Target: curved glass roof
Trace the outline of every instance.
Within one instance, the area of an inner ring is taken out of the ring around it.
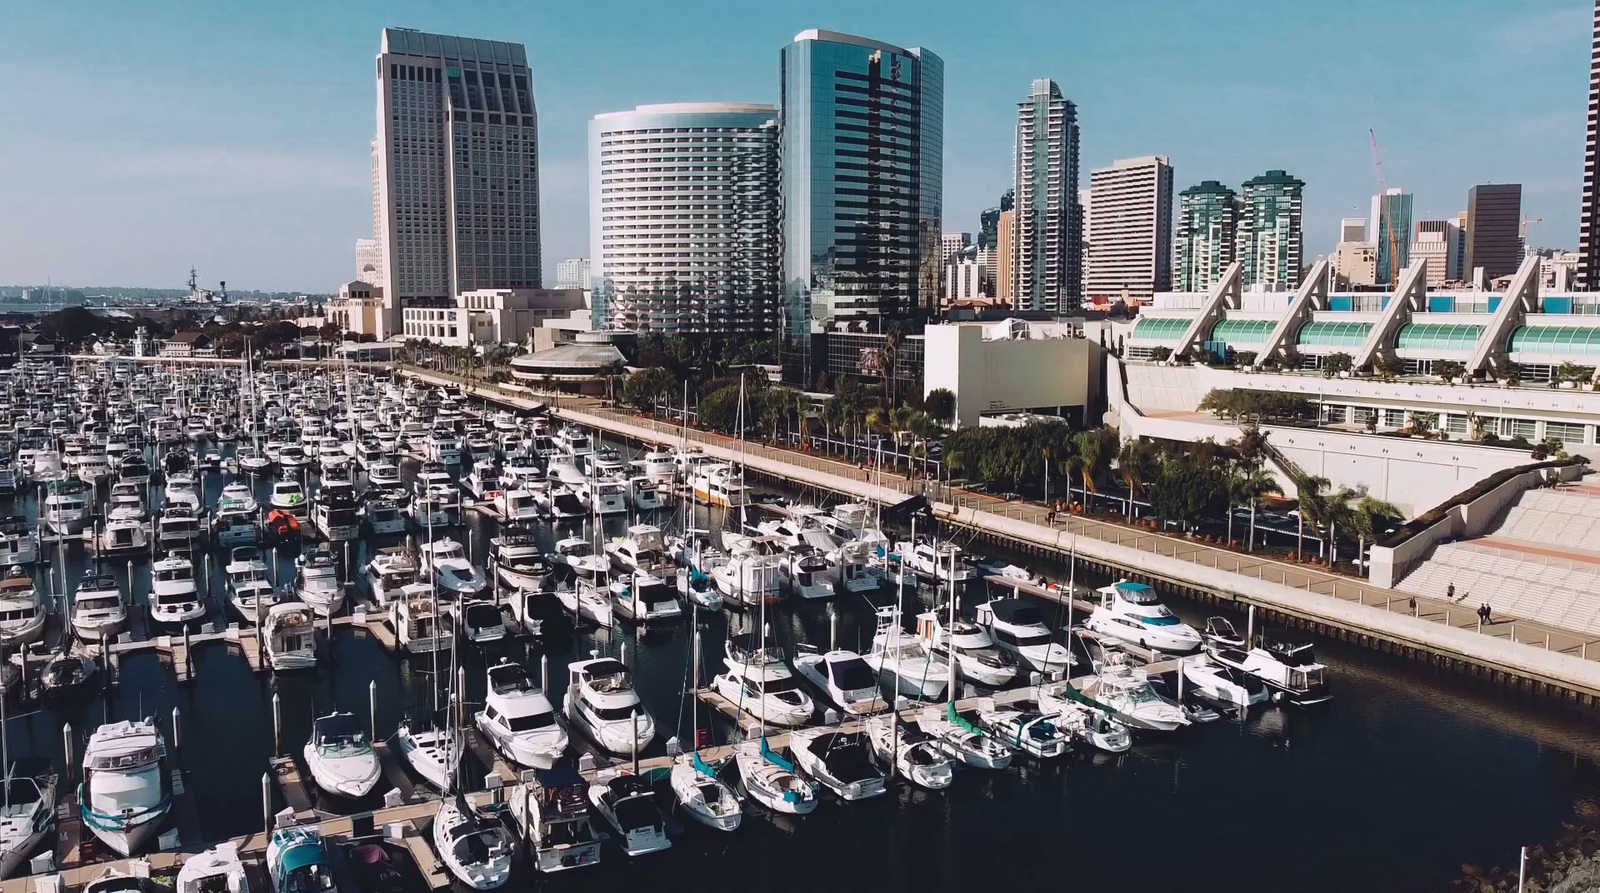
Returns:
[[[1192,322],[1191,318],[1175,317],[1140,317],[1130,337],[1136,339],[1161,340],[1176,340],[1182,336]]]
[[[1297,337],[1297,344],[1312,346],[1357,347],[1364,345],[1373,326],[1371,322],[1352,322],[1314,321],[1302,326]]]
[[[1600,326],[1524,326],[1514,329],[1510,340],[1509,351],[1537,354],[1600,356]]]
[[[1464,351],[1473,351],[1485,326],[1476,325],[1433,323],[1409,323],[1402,327],[1398,333],[1396,345],[1397,349]]]
[[[1214,327],[1209,340],[1224,342],[1231,345],[1265,343],[1276,325],[1276,321],[1266,320],[1234,319],[1223,319]]]

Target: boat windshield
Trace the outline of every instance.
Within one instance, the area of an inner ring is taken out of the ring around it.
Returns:
[[[763,681],[751,679],[746,685],[756,694],[771,694],[800,689],[800,684],[798,678],[790,676]]]
[[[506,715],[502,717],[508,729],[514,733],[526,732],[551,727],[556,724],[556,718],[553,711],[547,711],[521,716],[512,716]]]
[[[347,755],[369,750],[370,746],[367,741],[365,732],[361,727],[359,722],[352,714],[339,714],[315,720],[313,732],[318,752],[334,755]]]
[[[495,667],[489,674],[490,687],[495,694],[504,695],[527,691],[536,690],[527,672],[520,664],[507,664]]]
[[[328,868],[318,863],[314,863],[291,871],[285,880],[284,893],[322,893],[336,889],[333,877]]]
[[[1147,585],[1128,582],[1123,582],[1115,585],[1115,589],[1119,597],[1132,604],[1141,605],[1158,605],[1160,601],[1155,591]]]
[[[877,687],[876,678],[867,663],[859,658],[830,663],[829,668],[835,685],[842,691],[852,691]]]
[[[160,582],[177,582],[193,580],[193,572],[191,567],[186,565],[155,569],[155,579]]]

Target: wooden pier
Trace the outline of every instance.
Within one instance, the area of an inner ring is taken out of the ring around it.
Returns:
[[[301,774],[297,761],[291,756],[274,756],[270,761],[271,773],[276,781],[279,792],[288,809],[293,812],[293,823],[298,824],[314,821],[317,817],[306,780]]]

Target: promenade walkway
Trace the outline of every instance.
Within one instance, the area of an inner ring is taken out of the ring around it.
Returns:
[[[1490,666],[1502,666],[1536,679],[1600,696],[1600,637],[1510,616],[1480,625],[1473,604],[1451,602],[1443,596],[1413,595],[1322,570],[1204,544],[1191,539],[1083,517],[1060,515],[1050,525],[1047,506],[996,498],[870,469],[826,456],[737,441],[725,436],[689,429],[687,439],[722,460],[743,456],[751,469],[863,499],[893,500],[925,492],[944,518],[1016,541],[1065,553],[1074,548],[1085,558],[1229,595],[1297,615]],[[642,440],[674,445],[686,436],[677,424],[610,410],[598,399],[560,395],[546,398],[530,391],[477,384],[474,394],[525,407],[548,400],[559,417]],[[461,379],[425,370],[406,369],[407,374],[460,386]]]

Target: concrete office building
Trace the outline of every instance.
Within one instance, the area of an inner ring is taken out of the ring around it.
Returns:
[[[1522,259],[1520,231],[1521,213],[1521,184],[1491,184],[1474,186],[1469,190],[1468,199],[1465,254],[1465,271],[1468,277],[1474,276],[1477,268],[1483,268],[1486,279],[1490,281],[1514,273]]]
[[[1461,281],[1464,277],[1460,265],[1462,254],[1462,231],[1454,221],[1447,220],[1417,221],[1415,239],[1412,244],[1412,262],[1425,258],[1428,260],[1428,286],[1434,288],[1440,288],[1447,282]]]
[[[1082,296],[1082,249],[1081,212],[1077,207],[1080,135],[1075,105],[1064,98],[1058,85],[1050,79],[1034,80],[1029,98],[1019,102],[1014,164],[1017,231],[1012,273],[1014,304],[1020,309],[1054,312],[1078,309]]]
[[[817,321],[858,319],[880,328],[882,317],[904,316],[932,309],[939,297],[943,142],[943,60],[926,49],[901,47],[862,37],[808,29],[781,51],[783,260],[782,271],[787,333],[791,341],[803,341]]]
[[[673,333],[777,332],[779,325],[779,242],[777,110],[771,105],[736,103],[683,103],[640,106],[634,110],[597,115],[589,124],[590,248],[593,267],[593,315],[595,328]]]
[[[944,233],[941,237],[941,264],[947,265],[950,261],[951,257],[973,243],[971,233],[960,232],[962,233]]]
[[[362,238],[356,240],[355,250],[357,271],[356,278],[371,285],[381,287],[383,283],[382,246],[379,240],[374,238]]]
[[[1303,256],[1302,196],[1305,183],[1281,170],[1271,170],[1245,182],[1242,188],[1236,255],[1243,265],[1243,286],[1248,288],[1282,289],[1295,287],[1299,282]]]
[[[1583,177],[1577,272],[1578,286],[1585,289],[1600,290],[1600,184],[1597,180],[1600,170],[1597,166],[1597,155],[1600,151],[1600,2],[1596,2],[1594,19]]]
[[[398,331],[405,305],[448,305],[460,292],[483,288],[536,288],[542,285],[536,112],[530,71],[523,45],[386,28],[377,62],[378,123],[377,161],[381,226],[384,313],[382,339]]]
[[[984,418],[1018,413],[1064,416],[1077,426],[1095,425],[1085,411],[1099,400],[1102,350],[1097,342],[1083,338],[1082,329],[1067,323],[1041,323],[1010,319],[993,323],[961,322],[926,326],[923,331],[924,371],[923,394],[944,387],[956,395],[955,421],[958,427],[982,424]]]
[[[1376,272],[1377,284],[1391,286],[1400,271],[1409,265],[1409,252],[1412,230],[1412,196],[1397,188],[1390,188],[1382,195],[1372,196],[1369,228],[1376,251]]]
[[[1368,218],[1354,218],[1349,217],[1341,219],[1340,228],[1340,242],[1368,242],[1367,233]]]
[[[1116,299],[1124,295],[1138,302],[1171,288],[1173,169],[1165,156],[1150,156],[1119,161],[1091,173],[1085,294]]]
[[[1184,190],[1179,197],[1176,240],[1176,289],[1186,292],[1206,291],[1218,280],[1235,258],[1239,209],[1238,193],[1215,180],[1208,180]]]
[[[591,272],[590,259],[586,257],[570,257],[560,261],[557,266],[557,281],[556,288],[561,289],[578,289],[587,290],[591,288]]]

